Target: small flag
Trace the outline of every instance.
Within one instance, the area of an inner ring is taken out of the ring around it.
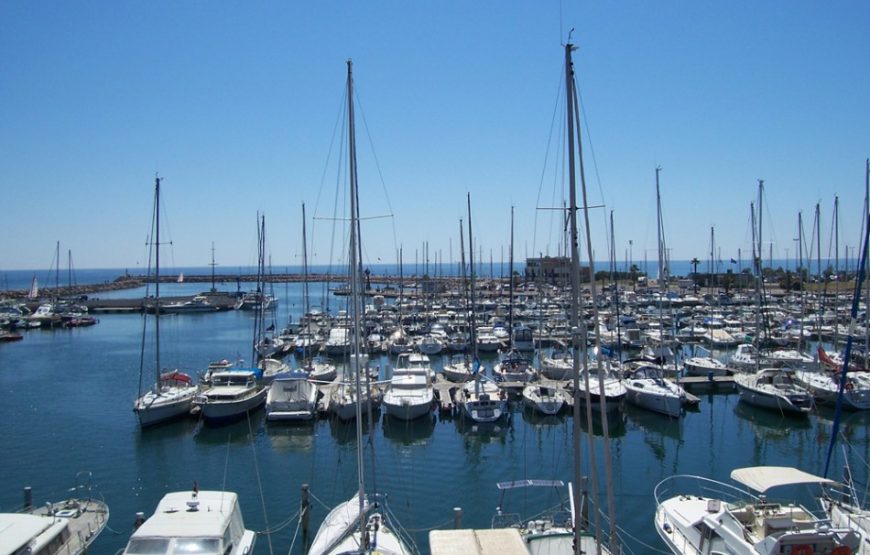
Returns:
[[[273,331],[275,330],[275,326],[276,325],[272,324],[266,328],[266,331]]]
[[[731,258],[730,260],[731,264],[737,264],[737,261],[735,259]]]

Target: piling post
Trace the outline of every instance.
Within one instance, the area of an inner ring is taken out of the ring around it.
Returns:
[[[31,509],[32,505],[32,488],[29,486],[25,487],[23,491],[24,495],[24,509],[27,510]]]
[[[301,527],[302,527],[303,548],[307,551],[308,544],[310,511],[309,490],[309,484],[302,484],[301,489],[300,516]]]
[[[463,512],[461,507],[453,507],[454,519],[454,529],[460,529],[461,527],[462,516]]]

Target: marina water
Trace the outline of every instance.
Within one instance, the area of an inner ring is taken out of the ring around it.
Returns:
[[[95,555],[113,555],[127,543],[137,511],[149,516],[164,493],[193,488],[237,491],[247,527],[273,533],[257,538],[257,553],[302,553],[302,532],[297,527],[301,484],[310,484],[312,495],[311,536],[331,507],[349,497],[356,489],[355,428],[324,419],[308,425],[266,423],[262,410],[233,425],[210,428],[192,419],[141,431],[131,408],[138,391],[143,319],[139,314],[99,315],[100,324],[87,328],[27,331],[23,341],[0,345],[0,510],[11,511],[21,507],[23,486],[33,486],[34,503],[66,498],[80,471],[89,471],[94,488],[111,507],[110,524],[90,550]],[[499,502],[496,482],[521,479],[572,479],[572,417],[536,417],[515,406],[510,423],[494,428],[475,427],[457,417],[435,415],[429,420],[404,423],[380,416],[367,432],[367,459],[376,470],[369,483],[388,494],[392,508],[425,553],[430,528],[452,528],[454,506],[463,508],[462,527],[487,528]],[[732,468],[756,465],[786,465],[821,474],[832,425],[832,411],[823,409],[805,418],[794,418],[740,404],[734,391],[700,391],[700,408],[675,420],[629,406],[609,421],[618,522],[628,553],[652,553],[663,549],[653,527],[653,489],[659,480],[678,472],[726,480]],[[162,364],[196,374],[217,358],[250,358],[253,313],[233,311],[161,318]],[[866,413],[845,415],[843,435],[851,445],[850,460],[856,483],[867,484],[865,461],[870,460]],[[301,284],[275,284],[279,301],[278,327],[302,314]],[[530,516],[555,501],[518,493],[506,499],[504,510]],[[207,285],[183,283],[160,288],[168,295],[197,293]],[[312,286],[313,305],[324,306],[325,287]],[[132,298],[144,294],[143,289],[96,295]],[[595,420],[593,426],[601,467],[601,423]],[[833,467],[839,479],[844,457],[838,449]],[[153,353],[146,354],[145,368],[153,369]],[[386,356],[379,361],[385,374],[390,361]],[[589,473],[585,437],[583,466]],[[333,297],[333,313],[342,307]]]

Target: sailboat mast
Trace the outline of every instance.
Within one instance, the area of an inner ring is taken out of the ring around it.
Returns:
[[[303,317],[307,317],[309,313],[309,293],[308,276],[307,253],[306,222],[306,216],[305,205],[303,201],[302,206],[302,237],[303,245],[302,244],[303,259]],[[302,359],[306,362],[310,341],[306,341],[303,347]]]
[[[665,287],[665,282],[664,265],[665,259],[662,236],[662,220],[661,201],[659,177],[661,169],[661,165],[655,168],[656,184],[657,223],[658,262],[659,266],[659,282],[663,291]]]
[[[156,392],[160,391],[159,384],[161,368],[160,355],[160,254],[160,177],[155,177],[155,220],[154,224],[155,230],[155,360],[156,366],[155,370],[156,374]]]
[[[511,218],[510,241],[509,266],[509,324],[508,322],[509,343],[511,350],[513,347],[513,315],[514,293],[513,266],[514,258],[514,207],[511,205]]]
[[[470,193],[467,193],[468,228],[469,242],[469,257],[470,279],[470,297],[471,301],[470,322],[470,336],[471,348],[474,363],[477,364],[478,358],[478,348],[476,338],[476,327],[475,310],[476,306],[475,289],[475,273],[474,258],[473,254],[474,250],[473,246],[471,208],[470,199]]]
[[[581,342],[584,336],[579,330],[579,274],[580,270],[578,244],[576,184],[574,118],[574,77],[571,53],[575,48],[572,43],[565,44],[566,99],[569,179],[569,218],[571,262],[571,302],[570,323],[572,335],[573,373],[573,436],[574,462],[572,492],[575,503],[579,503],[582,498],[581,486],[582,474],[581,423],[580,398],[580,370]],[[580,555],[581,551],[580,533],[586,526],[581,511],[574,510],[574,554]]]
[[[348,154],[350,189],[350,251],[349,255],[351,270],[351,312],[353,325],[351,335],[351,370],[355,379],[356,398],[357,458],[358,482],[359,514],[360,533],[364,534],[365,522],[365,500],[364,461],[362,439],[362,415],[361,398],[360,351],[359,336],[360,332],[359,295],[358,243],[357,164],[355,142],[355,126],[354,119],[352,77],[352,60],[347,60],[348,139]]]

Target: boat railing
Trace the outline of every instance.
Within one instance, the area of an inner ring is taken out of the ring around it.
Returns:
[[[666,478],[657,484],[654,490],[654,497],[657,505],[668,499],[678,496],[688,497],[695,496],[713,499],[730,504],[762,501],[756,495],[746,490],[716,480],[695,475],[676,475]]]

